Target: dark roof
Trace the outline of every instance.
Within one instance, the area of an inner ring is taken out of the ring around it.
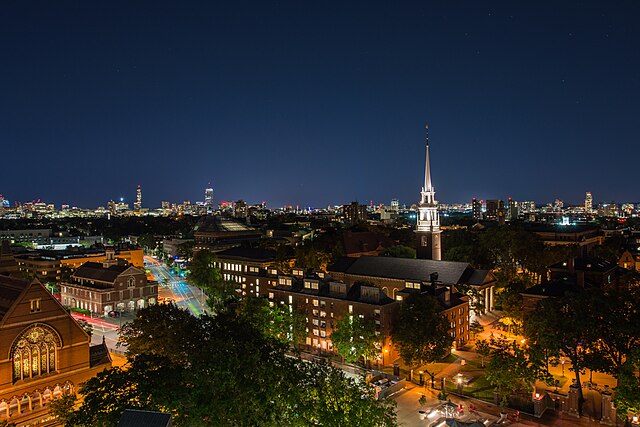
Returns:
[[[347,231],[343,235],[343,241],[345,253],[348,254],[360,253],[374,251],[380,248],[387,248],[394,245],[394,241],[383,234],[370,231],[356,232]]]
[[[275,260],[276,252],[268,249],[239,247],[234,247],[216,253],[216,256],[221,259],[232,259],[253,261],[260,262],[269,262]]]
[[[466,278],[464,282],[471,285],[481,285],[486,282],[487,278],[490,274],[489,270],[471,269],[471,274]]]
[[[22,279],[1,275],[0,276],[0,321],[30,284],[29,280]]]
[[[118,424],[118,427],[164,427],[171,426],[171,415],[169,414],[158,412],[141,410],[127,409],[124,412]]]
[[[113,283],[117,277],[130,267],[129,265],[113,265],[107,268],[104,267],[102,263],[92,262],[86,262],[75,271],[73,275],[74,277],[105,282]]]
[[[207,216],[201,218],[194,228],[194,232],[219,233],[223,232],[226,233],[244,233],[251,232],[260,234],[260,231],[244,223],[231,218],[223,217],[217,215],[212,216]]]
[[[95,345],[90,346],[90,365],[93,369],[93,367],[109,363],[111,362],[108,349],[104,341],[103,343]]]
[[[431,273],[438,272],[438,282],[449,284],[464,283],[474,275],[474,270],[468,263],[460,262],[384,257],[362,257],[351,260],[339,259],[336,263],[328,268],[329,272],[341,272],[352,275],[356,275],[407,280],[423,281],[427,282],[431,280]]]
[[[527,289],[520,294],[525,295],[545,297],[561,297],[569,293],[577,293],[580,289],[573,280],[565,279],[561,279],[559,280],[552,281],[545,283],[539,284]]]
[[[596,257],[582,257],[573,259],[574,265],[574,269],[579,271],[607,272],[617,267],[617,263]],[[570,261],[562,261],[550,266],[550,268],[564,270],[569,270],[569,265]]]

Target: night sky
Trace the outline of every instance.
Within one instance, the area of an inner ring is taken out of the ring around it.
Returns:
[[[191,1],[44,1],[6,0],[0,3],[0,141],[2,149],[0,191],[13,202],[37,199],[91,208],[121,197],[132,203],[137,183],[143,185],[144,207],[158,207],[161,201],[201,200],[210,180],[217,199],[319,207],[353,201],[388,204],[392,197],[408,204],[418,201],[424,166],[424,124],[429,122],[433,181],[437,199],[444,203],[511,196],[517,200],[580,202],[589,190],[597,201],[637,201],[640,105],[640,1],[429,2]]]

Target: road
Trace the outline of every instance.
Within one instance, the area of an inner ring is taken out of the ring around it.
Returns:
[[[186,283],[184,279],[171,274],[170,269],[163,263],[154,258],[145,256],[144,260],[145,268],[148,269],[157,281],[167,285],[158,287],[159,297],[164,298],[171,298],[177,306],[188,310],[196,316],[204,312],[204,307],[202,303],[204,299],[201,291]],[[118,318],[111,318],[91,317],[76,313],[71,313],[75,318],[86,320],[93,326],[92,344],[98,344],[102,342],[103,337],[110,351],[121,353],[125,350],[123,347],[116,348],[118,337],[118,329],[123,324],[133,320],[134,313],[123,313],[122,317]]]
[[[204,312],[203,302],[204,298],[201,290],[188,284],[185,279],[172,275],[169,268],[163,263],[151,257],[145,256],[144,260],[145,268],[149,270],[159,284],[164,284],[164,286],[159,286],[159,298],[171,298],[178,307],[184,308],[190,310],[192,314],[198,316]]]

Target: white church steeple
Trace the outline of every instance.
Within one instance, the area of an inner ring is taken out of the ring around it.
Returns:
[[[426,148],[425,171],[424,185],[421,192],[421,200],[418,209],[417,229],[416,231],[418,239],[417,246],[417,258],[437,260],[441,260],[441,252],[439,215],[435,198],[435,190],[431,181],[431,176],[429,152],[428,123],[426,126]]]

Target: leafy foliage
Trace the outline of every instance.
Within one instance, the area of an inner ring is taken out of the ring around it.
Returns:
[[[306,326],[305,314],[295,309],[290,309],[289,306],[281,306],[275,305],[271,307],[268,300],[264,298],[249,295],[242,298],[236,309],[238,316],[268,337],[278,340],[292,347],[296,347],[304,342],[306,335],[305,324]]]
[[[225,280],[219,268],[215,267],[216,256],[211,251],[205,250],[200,250],[193,258],[190,265],[190,272],[187,278],[190,283],[197,287],[202,288],[207,296],[207,306],[214,311],[223,309],[236,295],[236,284],[232,282]]]
[[[373,320],[362,318],[358,316],[346,316],[337,322],[336,327],[331,336],[331,340],[338,353],[348,362],[353,363],[358,361],[362,357],[366,360],[371,360],[377,357],[380,352],[382,337],[376,334],[376,327]]]
[[[484,366],[484,358],[490,355],[491,353],[491,347],[488,341],[486,340],[477,340],[475,345],[476,351],[481,357],[481,362],[483,368]]]
[[[392,331],[392,339],[401,356],[407,364],[412,365],[429,363],[438,360],[447,355],[453,343],[453,339],[450,334],[448,321],[441,313],[441,308],[439,303],[433,296],[424,294],[413,294],[405,299],[400,309],[399,318]]]
[[[254,301],[247,307],[221,311],[214,317],[205,315],[198,318],[172,305],[158,305],[140,310],[133,322],[123,327],[120,340],[128,345],[128,365],[126,369],[114,368],[105,371],[82,385],[80,391],[83,401],[79,409],[62,417],[66,426],[117,426],[117,421],[126,408],[141,408],[171,413],[175,426],[305,426],[309,425],[332,426],[352,425],[359,426],[396,426],[393,402],[376,400],[372,388],[346,377],[343,372],[328,366],[305,362],[286,353],[287,345],[255,326],[254,321],[262,316],[249,317],[244,309],[263,306]]]
[[[515,340],[493,339],[489,342],[490,350],[490,359],[486,369],[486,378],[489,383],[497,389],[499,395],[506,396],[515,391],[520,390],[525,390],[529,391],[536,380],[543,380],[550,381],[551,377],[547,370],[545,361],[537,357],[538,353],[520,345]]]
[[[416,251],[414,248],[402,245],[397,245],[388,248],[382,252],[381,256],[389,257],[402,258],[416,258]]]

